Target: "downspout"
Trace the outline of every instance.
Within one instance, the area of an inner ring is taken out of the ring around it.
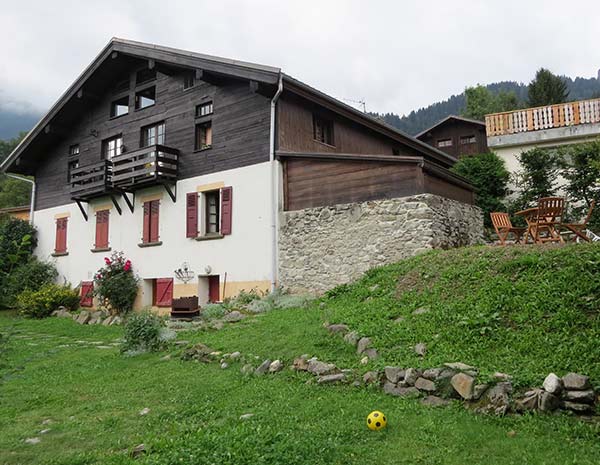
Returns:
[[[271,101],[270,116],[270,166],[271,184],[270,188],[271,204],[271,268],[270,272],[271,278],[271,286],[270,284],[271,293],[275,292],[277,284],[277,218],[279,206],[278,203],[278,184],[277,167],[275,159],[275,144],[276,104],[283,90],[283,82],[282,75],[280,72],[278,87],[277,91]]]
[[[36,186],[35,181],[30,179],[9,173],[4,173],[9,177],[26,182],[31,183],[32,187],[31,192],[30,211],[29,220],[30,225],[34,226],[34,210],[36,190]]]

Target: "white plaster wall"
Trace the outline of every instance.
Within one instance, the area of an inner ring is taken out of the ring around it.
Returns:
[[[35,225],[38,230],[39,244],[35,252],[39,258],[54,262],[60,274],[59,278],[77,286],[80,281],[91,280],[94,274],[104,263],[104,258],[111,252],[91,253],[95,239],[95,221],[94,208],[103,205],[111,205],[109,228],[109,245],[113,251],[123,251],[133,263],[134,271],[143,279],[174,277],[174,272],[185,260],[196,275],[203,274],[207,265],[212,268],[211,274],[227,275],[227,282],[264,281],[270,279],[269,211],[269,163],[263,163],[183,180],[177,183],[177,202],[173,203],[163,187],[148,188],[137,192],[134,213],[129,210],[123,199],[118,198],[123,213],[121,217],[108,198],[102,198],[84,206],[88,210],[89,222],[85,221],[76,203],[35,211]],[[186,193],[196,192],[198,186],[220,182],[233,187],[232,234],[220,239],[200,241],[186,237]],[[161,193],[159,222],[160,246],[140,248],[143,226],[143,209],[141,200],[154,193]],[[53,257],[55,242],[55,215],[69,213],[67,236],[67,256]],[[144,304],[148,304],[148,295],[143,295]]]

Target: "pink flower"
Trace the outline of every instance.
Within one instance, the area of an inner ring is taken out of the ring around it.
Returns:
[[[129,271],[131,268],[131,263],[128,261],[127,261],[124,266],[124,271]]]
[[[104,258],[106,265],[110,265],[111,263],[111,262],[110,258],[106,257],[105,256],[105,260]]]

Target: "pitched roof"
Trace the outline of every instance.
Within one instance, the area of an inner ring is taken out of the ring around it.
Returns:
[[[485,122],[477,120],[456,115],[448,115],[448,116],[437,122],[432,126],[422,131],[413,137],[419,138],[437,127],[451,120],[461,121],[478,125],[485,127]]]
[[[27,135],[0,166],[0,173],[9,170],[30,145],[61,111],[83,88],[85,83],[90,79],[103,63],[116,53],[151,60],[160,63],[192,69],[201,69],[207,72],[255,81],[275,86],[281,78],[285,90],[297,93],[304,97],[317,102],[340,114],[412,148],[424,154],[445,166],[449,166],[456,162],[455,158],[412,137],[378,119],[372,117],[288,75],[281,72],[280,68],[198,53],[152,44],[117,38],[112,38],[109,42]]]

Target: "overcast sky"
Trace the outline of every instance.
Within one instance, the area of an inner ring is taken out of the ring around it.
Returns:
[[[46,110],[113,36],[148,42],[281,67],[286,72],[340,99],[365,100],[369,111],[405,113],[463,91],[466,86],[503,80],[529,81],[537,68],[544,66],[556,73],[572,76],[595,77],[600,66],[600,1],[508,0],[501,2],[451,0],[429,1],[326,0],[316,1],[227,0],[157,1],[126,0],[80,1],[59,0],[29,1],[6,0],[0,7],[0,104]]]

